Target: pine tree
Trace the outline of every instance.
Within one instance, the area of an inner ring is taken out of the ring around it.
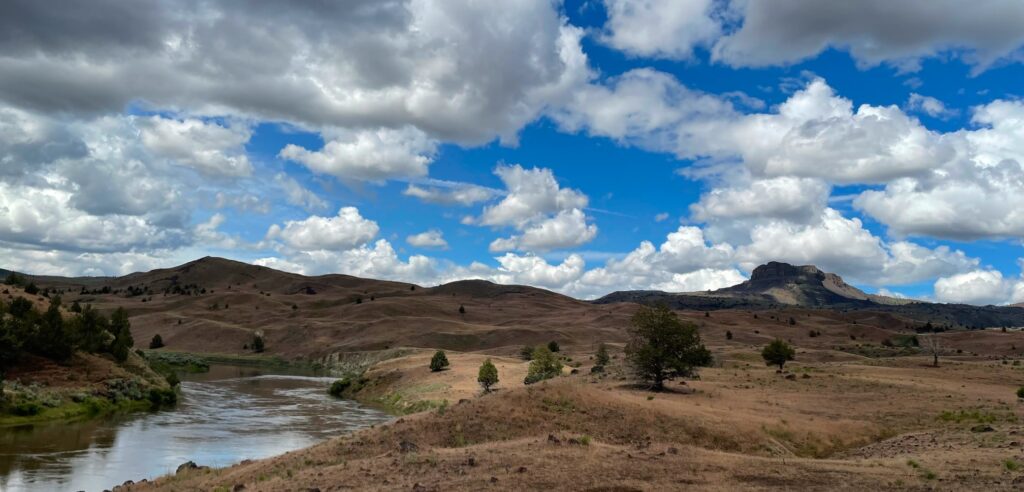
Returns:
[[[152,339],[149,345],[149,349],[158,349],[164,347],[164,342],[163,344],[162,338],[160,334],[155,334]]]

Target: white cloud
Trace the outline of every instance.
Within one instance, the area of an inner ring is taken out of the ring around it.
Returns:
[[[445,240],[441,231],[437,230],[429,230],[417,234],[411,235],[406,238],[406,242],[413,246],[424,248],[440,248],[447,249],[448,245],[447,241]]]
[[[234,177],[251,175],[253,167],[246,156],[243,145],[248,142],[251,134],[248,129],[243,127],[227,127],[193,118],[179,120],[155,116],[136,120],[140,130],[141,142],[154,156],[170,159],[182,165],[189,166],[206,175]]]
[[[925,96],[915,93],[911,93],[908,99],[907,106],[908,110],[914,112],[920,112],[935,118],[943,119],[947,119],[957,115],[958,111],[947,107],[941,100],[929,96]]]
[[[800,223],[812,222],[818,218],[826,205],[831,189],[827,183],[819,179],[811,178],[799,178],[787,176],[756,180],[743,184],[732,182],[727,187],[714,188],[701,196],[700,200],[690,206],[694,219],[705,222],[725,219],[729,221],[737,219],[762,218],[778,218]]]
[[[508,191],[507,195],[497,204],[486,207],[478,221],[481,225],[500,226],[514,226],[521,227],[543,215],[588,206],[588,197],[578,190],[561,188],[550,169],[535,168],[526,169],[518,164],[500,165],[494,171],[504,183]]]
[[[667,212],[663,212],[655,215],[654,220],[655,218],[655,222],[662,222],[668,219],[670,216]]]
[[[73,207],[71,193],[59,189],[9,184],[0,182],[0,242],[9,245],[20,245],[26,248],[100,252],[128,251],[137,248],[164,248],[185,244],[189,235],[186,230],[159,227],[143,217],[127,215],[93,215]]]
[[[492,199],[501,192],[486,187],[465,183],[451,183],[443,182],[444,186],[419,186],[415,184],[409,184],[402,194],[414,197],[429,203],[448,205],[457,205],[467,206]]]
[[[276,224],[272,225],[267,232],[267,239],[279,239],[292,248],[303,251],[326,250],[343,250],[366,244],[378,235],[379,227],[376,222],[363,218],[356,207],[342,207],[336,216],[332,217],[311,216],[302,220],[286,222],[283,228]]]
[[[817,224],[804,225],[775,221],[756,226],[750,233],[751,242],[737,248],[736,258],[739,264],[748,271],[767,261],[781,261],[796,264],[812,264],[826,271],[840,274],[849,281],[877,285],[908,284],[963,271],[976,267],[978,261],[967,257],[963,252],[940,247],[933,250],[908,242],[885,243],[865,229],[860,219],[844,217],[837,211],[828,207]]]
[[[691,59],[695,46],[707,46],[721,35],[720,23],[711,17],[714,2],[710,0],[604,0],[608,17],[601,39],[605,44],[631,55],[675,59]]]
[[[1024,279],[1007,279],[997,270],[983,270],[979,269],[968,272],[941,278],[935,282],[934,289],[936,299],[941,302],[975,304],[1002,304],[1020,302],[1024,301]]]
[[[436,152],[437,142],[429,138],[420,130],[409,127],[398,130],[385,129],[356,131],[333,131],[330,139],[320,151],[311,151],[290,143],[280,151],[280,157],[299,162],[314,171],[346,179],[376,181],[397,178],[425,177]]]
[[[310,212],[326,209],[329,205],[326,201],[320,198],[317,194],[306,188],[285,173],[278,173],[274,179],[275,183],[285,192],[285,198],[287,203],[301,207],[307,211]]]
[[[596,237],[598,230],[597,226],[587,223],[585,214],[577,208],[564,210],[550,218],[534,221],[523,228],[523,233],[506,239],[498,239],[491,243],[490,252],[498,252],[514,249],[532,251],[544,251],[577,247],[591,241]]]

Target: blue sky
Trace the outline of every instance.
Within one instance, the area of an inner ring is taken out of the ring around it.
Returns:
[[[784,0],[771,11],[740,1],[546,1],[497,6],[487,2],[414,0],[386,2],[352,0],[318,8],[258,3],[227,18],[171,2],[141,2],[134,26],[98,26],[63,15],[55,4],[15,7],[15,36],[0,43],[0,234],[5,268],[66,275],[111,275],[177,264],[209,253],[308,274],[340,273],[434,284],[466,277],[535,285],[589,299],[619,289],[705,290],[742,281],[757,264],[772,260],[816,264],[871,292],[975,304],[1024,302],[1020,263],[1024,197],[1024,105],[1018,97],[1024,9],[1012,1],[988,1],[970,11],[955,1],[926,19],[914,14],[932,3],[868,1],[852,12],[845,3]]]

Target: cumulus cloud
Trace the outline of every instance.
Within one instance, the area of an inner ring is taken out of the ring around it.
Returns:
[[[136,120],[140,130],[142,143],[154,156],[170,159],[182,165],[189,166],[206,175],[232,177],[251,175],[252,166],[245,154],[243,146],[250,139],[250,132],[245,127],[227,127],[193,118],[179,120],[155,116]]]
[[[280,157],[301,163],[315,172],[332,175],[344,179],[379,181],[395,178],[408,178],[425,176],[436,152],[437,142],[429,138],[420,130],[409,127],[398,130],[385,129],[354,131],[335,131],[328,142],[318,151],[311,151],[290,143],[280,151]]]
[[[429,230],[417,234],[411,235],[406,238],[406,242],[413,246],[424,248],[440,248],[447,249],[448,245],[447,241],[445,240],[441,231],[437,230]]]
[[[332,217],[311,216],[302,220],[285,221],[284,227],[275,224],[270,227],[266,235],[268,239],[280,240],[293,249],[304,251],[323,250],[344,250],[365,244],[375,238],[379,232],[379,227],[376,222],[363,218],[356,207],[342,207],[336,216]]]
[[[953,0],[909,0],[898,2],[871,0],[856,2],[825,2],[814,0],[783,0],[774,2],[732,1],[729,6],[734,15],[742,19],[742,26],[715,42],[713,59],[735,66],[760,66],[796,63],[831,48],[846,50],[864,67],[890,63],[904,70],[916,70],[922,58],[951,53],[980,68],[985,68],[997,60],[1011,56],[1024,42],[1024,34],[1017,28],[1024,20],[1024,6],[1013,0],[999,0],[969,5]]]
[[[577,208],[564,210],[552,217],[534,222],[523,228],[523,234],[504,239],[498,239],[491,243],[490,248],[491,252],[498,252],[514,249],[532,251],[546,251],[576,247],[591,241],[596,237],[598,230],[597,226],[587,223],[585,214]]]
[[[1015,303],[1024,301],[1024,279],[1018,278],[1004,278],[1000,271],[989,269],[980,269],[938,279],[934,285],[935,298],[941,302],[975,304],[998,304]]]
[[[212,2],[199,8],[186,3],[154,0],[127,7],[120,2],[90,4],[87,12],[69,13],[67,6],[44,2],[18,2],[5,9],[1,26],[8,35],[0,43],[0,97],[13,105],[49,112],[88,113],[119,111],[138,100],[158,108],[180,108],[199,115],[245,115],[264,120],[285,121],[309,127],[416,127],[435,138],[477,144],[499,137],[513,143],[519,129],[591,76],[580,42],[582,30],[569,25],[550,1],[500,2],[413,0],[357,0],[341,3],[300,4],[258,1],[240,9]],[[496,53],[502,53],[501,63],[494,63]]]
[[[502,181],[507,189],[507,195],[495,205],[486,206],[478,222],[482,225],[499,226],[521,226],[543,215],[576,208],[585,208],[588,203],[588,197],[578,190],[561,188],[550,169],[535,168],[527,169],[518,164],[500,165],[494,171]]]
[[[963,271],[976,267],[978,261],[970,258],[960,251],[953,251],[946,247],[931,249],[909,242],[886,243],[866,230],[859,218],[845,218],[837,211],[828,207],[817,224],[803,225],[780,221],[774,221],[756,226],[750,233],[751,243],[737,247],[736,259],[748,271],[767,261],[783,261],[796,264],[812,264],[826,271],[837,273],[851,281],[876,285],[908,284]]]
[[[673,59],[691,59],[695,47],[708,45],[721,35],[721,24],[711,16],[714,4],[713,0],[604,0],[608,17],[601,40],[609,46],[632,55]]]

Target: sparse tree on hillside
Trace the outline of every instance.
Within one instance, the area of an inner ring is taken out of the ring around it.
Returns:
[[[727,330],[726,333],[726,338],[727,340],[731,340],[733,339],[733,335],[731,331]]]
[[[678,377],[686,377],[694,375],[698,367],[708,366],[713,362],[710,352],[703,344],[696,325],[681,321],[674,312],[662,305],[655,307],[641,307],[633,317],[630,332],[631,338],[625,349],[626,358],[636,375],[642,380],[651,383],[652,390],[661,391],[664,387],[664,382]]]
[[[24,288],[24,289],[27,294],[34,295],[38,294],[40,290],[35,284],[30,282]]]
[[[460,314],[465,314],[466,312],[466,308],[465,310],[464,305],[460,305],[458,310]]]
[[[559,344],[555,341],[550,341],[547,346],[550,351],[554,353],[560,352],[560,348]]]
[[[537,347],[532,354],[532,359],[528,368],[528,373],[524,381],[525,384],[530,384],[555,377],[561,375],[563,365],[559,359],[547,347],[542,345]]]
[[[87,305],[71,322],[73,336],[76,344],[80,350],[91,353],[96,353],[102,350],[109,338],[108,332],[110,328],[108,320],[104,315],[92,307]]]
[[[448,360],[444,351],[438,350],[433,356],[430,362],[430,368],[432,372],[437,372],[445,369],[450,365]]]
[[[490,357],[483,362],[479,369],[478,376],[478,382],[482,387],[485,393],[490,392],[491,391],[491,387],[499,382],[497,367],[492,363]]]
[[[160,334],[155,334],[152,339],[149,345],[149,349],[158,349],[164,347],[164,342],[163,344],[162,338]]]
[[[762,356],[767,365],[778,365],[780,372],[783,368],[785,363],[795,359],[795,351],[792,346],[780,339],[775,339],[766,346],[762,351]]]
[[[252,349],[255,353],[261,353],[265,351],[265,346],[263,337],[259,334],[255,334],[251,345]]]
[[[939,367],[939,356],[942,349],[940,341],[935,333],[932,333],[926,336],[919,337],[919,341],[923,337],[923,343],[922,345],[927,353],[933,356],[933,367]]]
[[[528,345],[524,345],[520,350],[520,357],[524,360],[528,361],[532,359],[535,348]]]
[[[41,317],[38,331],[33,344],[34,351],[38,354],[57,361],[65,361],[70,358],[74,350],[73,341],[64,322],[62,314],[60,310],[61,300],[59,296],[54,296],[50,302],[49,308]]]
[[[602,367],[606,366],[610,362],[610,358],[607,349],[606,345],[602,343],[599,346],[595,356],[595,366]]]
[[[114,339],[111,345],[111,353],[117,362],[122,363],[127,360],[131,348],[135,344],[130,329],[130,324],[127,313],[123,308],[117,308],[111,316],[110,325],[110,331],[114,334]]]
[[[25,284],[25,278],[21,275],[15,272],[10,272],[5,279],[5,284],[12,286],[21,286]]]
[[[82,308],[78,301],[76,299],[72,304],[70,308],[69,308],[71,312],[77,313],[81,313],[82,312]]]

